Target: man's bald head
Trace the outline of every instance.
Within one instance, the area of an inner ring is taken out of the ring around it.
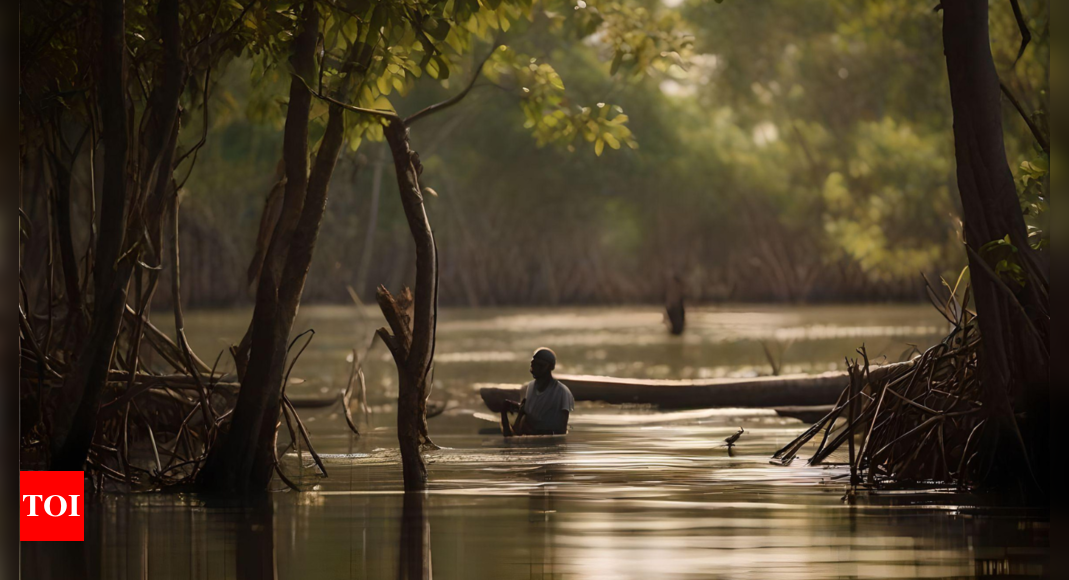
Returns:
[[[555,368],[556,358],[555,352],[548,348],[543,347],[536,350],[532,356],[531,365],[531,374],[537,379],[543,378],[549,376],[551,371]]]
[[[554,351],[545,347],[541,347],[533,353],[533,358],[545,361],[551,365],[551,369],[555,367],[556,359],[556,355]]]

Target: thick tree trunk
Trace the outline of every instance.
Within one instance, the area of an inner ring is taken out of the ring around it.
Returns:
[[[253,485],[266,487],[274,464],[274,426],[278,417],[288,338],[298,310],[326,205],[328,188],[344,139],[344,113],[339,107],[331,107],[325,133],[320,145],[309,181],[307,193],[300,219],[292,239],[278,293],[277,334],[282,340],[276,344],[275,356],[270,362],[272,368],[267,386],[270,398],[256,450],[256,462],[253,468]],[[249,362],[256,364],[257,360],[254,356]]]
[[[437,255],[434,238],[425,210],[419,183],[420,166],[417,155],[410,149],[407,129],[401,120],[391,120],[384,129],[393,158],[401,201],[416,248],[416,285],[414,297],[414,309],[410,318],[404,305],[398,303],[383,286],[378,289],[377,300],[393,332],[392,337],[384,327],[377,332],[392,353],[399,375],[398,413],[397,424],[405,490],[425,490],[427,482],[426,468],[421,455],[422,444],[431,444],[427,435],[426,408],[436,329],[437,301]]]
[[[127,178],[128,134],[126,89],[127,65],[125,40],[125,9],[123,0],[101,0],[101,29],[99,102],[103,130],[102,137],[105,153],[101,208],[99,214],[98,234],[93,273],[96,300],[105,299],[110,289],[123,240],[125,218],[127,207]]]
[[[180,59],[180,32],[177,0],[166,0],[160,3],[159,15],[165,56],[161,78],[152,93],[150,119],[159,134],[148,140],[145,161],[151,169],[143,171],[137,185],[150,195],[145,208],[128,220],[126,214],[131,192],[128,187],[127,167],[129,128],[127,121],[126,83],[125,18],[123,0],[102,0],[102,34],[100,99],[105,155],[103,194],[94,268],[94,295],[92,321],[87,339],[64,381],[60,404],[55,414],[51,445],[53,470],[82,470],[96,428],[96,419],[127,300],[127,289],[138,255],[120,255],[125,240],[140,235],[143,227],[158,232],[163,208],[161,197],[170,179],[179,100],[184,76],[184,66]]]
[[[104,129],[102,137],[106,153],[104,173],[102,205],[100,214],[94,271],[94,302],[92,323],[89,334],[65,379],[60,401],[53,420],[53,430],[51,438],[52,468],[58,470],[82,470],[93,435],[100,394],[108,372],[126,295],[126,280],[129,275],[128,259],[116,264],[124,238],[127,197],[127,104],[125,95],[126,63],[124,36],[125,16],[123,0],[101,0],[100,105]]]
[[[1049,396],[1049,334],[1048,285],[1042,257],[1030,247],[1012,174],[1007,163],[1003,138],[1001,100],[998,76],[991,56],[988,26],[988,2],[973,0],[944,0],[943,37],[952,101],[958,186],[964,211],[965,238],[968,246],[971,280],[982,338],[981,366],[985,403],[993,414],[1006,466],[1026,478],[1031,478],[1020,464],[1021,450],[1015,413],[1026,412],[1021,431],[1033,467],[1045,471],[1047,430],[1046,421]],[[1000,279],[988,263],[984,244],[1007,237],[1016,249],[1015,258],[1027,275],[1025,284]],[[1036,473],[1037,478],[1046,485],[1045,473]]]
[[[279,417],[288,339],[300,302],[325,208],[329,185],[344,139],[344,111],[335,105],[331,107],[326,129],[319,146],[310,177],[305,174],[308,113],[311,95],[301,79],[295,78],[291,86],[290,112],[300,106],[300,113],[287,118],[285,151],[286,187],[282,210],[261,271],[252,328],[250,357],[231,426],[222,445],[213,452],[201,475],[201,483],[208,488],[223,491],[261,491],[267,488],[274,464],[274,441]],[[304,30],[296,43],[295,68],[302,77],[310,78],[318,25],[314,2],[306,4]]]
[[[84,331],[83,302],[77,264],[78,260],[74,250],[71,213],[71,167],[64,166],[60,159],[53,157],[56,193],[55,216],[63,277],[64,277],[65,298],[68,308],[65,324],[67,325],[64,342],[61,349],[70,343],[79,344]],[[71,160],[72,167],[77,157],[77,150]]]
[[[282,208],[261,269],[249,337],[249,359],[247,369],[242,378],[242,387],[229,428],[221,441],[214,446],[198,478],[200,485],[209,490],[234,492],[266,487],[266,481],[257,486],[253,484],[253,466],[256,461],[255,451],[262,431],[274,429],[278,419],[280,378],[276,389],[272,387],[273,362],[279,343],[285,343],[287,335],[279,335],[281,329],[277,319],[279,282],[281,278],[284,259],[303,207],[308,183],[308,126],[311,96],[304,80],[312,78],[314,71],[314,54],[318,28],[318,15],[313,2],[306,2],[303,10],[301,30],[294,42],[291,64],[293,69],[284,135],[283,152],[286,181]],[[237,352],[238,364],[243,367],[244,352]]]

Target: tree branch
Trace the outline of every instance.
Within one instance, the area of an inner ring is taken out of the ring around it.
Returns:
[[[359,107],[345,103],[323,94],[315,90],[302,78],[301,80],[305,85],[313,96],[320,99],[349,111],[363,114],[367,114],[375,116],[391,121],[402,121],[398,114],[392,111],[375,109],[370,109]]]
[[[1014,62],[1014,66],[1020,59],[1031,40],[1031,34],[1023,15],[1018,0],[1010,0],[1011,5],[1015,19],[1022,36],[1022,41],[1017,55]]]
[[[404,125],[409,126],[416,121],[433,113],[452,106],[464,99],[473,88],[482,71],[483,67],[501,43],[495,42],[491,49],[474,70],[471,80],[465,88],[458,94],[444,101],[429,106],[409,116],[404,119]]]
[[[1050,147],[1049,140],[1026,112],[1021,104],[1012,93],[1005,83],[1000,80],[999,84],[1002,92],[1018,112],[1043,150],[1049,155],[1050,151]]]

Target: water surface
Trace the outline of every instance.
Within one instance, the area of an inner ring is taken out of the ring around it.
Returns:
[[[391,401],[396,394],[391,365],[379,344],[368,358],[369,397],[374,410],[357,438],[347,430],[338,407],[302,411],[330,477],[319,477],[306,453],[286,455],[283,468],[308,491],[297,494],[278,484],[268,497],[234,504],[181,494],[110,494],[88,514],[86,545],[23,547],[25,577],[171,578],[737,578],[933,578],[1044,574],[1049,542],[1048,512],[1006,505],[995,498],[938,491],[921,494],[875,493],[845,503],[842,468],[769,465],[768,457],[805,427],[765,409],[718,409],[667,412],[579,403],[569,435],[514,442],[484,431],[494,425],[477,396],[479,385],[524,383],[528,355],[539,345],[556,349],[562,371],[634,377],[681,378],[767,374],[771,369],[762,341],[785,372],[816,372],[836,368],[864,342],[871,357],[897,360],[913,343],[923,350],[947,330],[930,306],[691,309],[685,337],[669,337],[653,308],[443,311],[432,400],[449,402],[446,412],[430,422],[431,434],[442,449],[427,454],[432,489],[425,494],[402,494]],[[295,396],[332,396],[347,380],[351,348],[362,352],[378,318],[352,307],[303,308],[295,329],[315,328],[317,335],[293,371]],[[241,337],[248,311],[192,312],[187,323],[193,344],[204,357]],[[732,450],[721,441],[740,426],[747,431]]]

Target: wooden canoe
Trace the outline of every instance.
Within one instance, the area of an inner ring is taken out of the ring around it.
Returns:
[[[696,380],[673,380],[631,379],[584,375],[560,375],[556,377],[569,387],[576,401],[597,401],[613,404],[646,404],[665,409],[681,409],[723,407],[792,407],[833,405],[848,383],[848,374],[843,371],[809,375],[801,374],[763,377]],[[479,392],[490,411],[500,412],[506,399],[518,400],[520,386],[514,387],[484,387]],[[908,362],[872,367],[870,374],[875,378],[886,373],[902,370],[913,363]]]

